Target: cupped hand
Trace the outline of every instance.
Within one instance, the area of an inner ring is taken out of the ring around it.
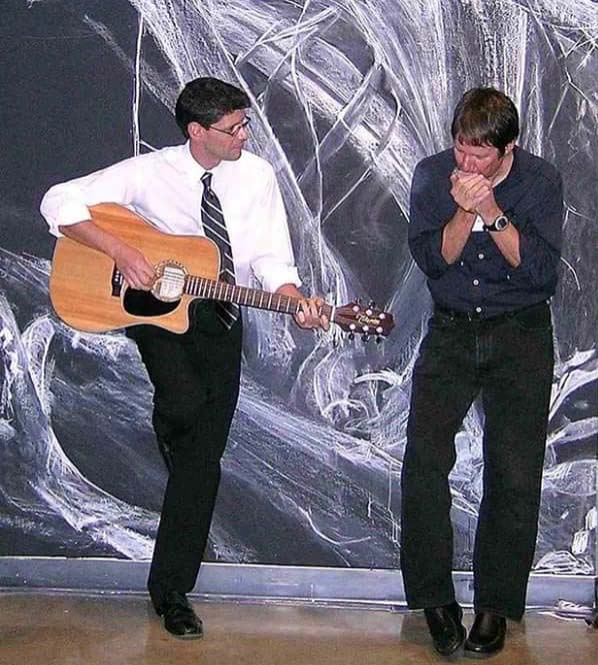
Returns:
[[[472,213],[481,214],[482,209],[488,209],[496,206],[492,184],[486,177],[480,174],[468,173],[456,170],[451,174],[450,178],[452,186],[450,192],[457,205],[468,212]]]
[[[114,251],[113,256],[117,267],[130,287],[141,290],[150,290],[155,280],[155,272],[153,267],[140,251],[124,243]]]

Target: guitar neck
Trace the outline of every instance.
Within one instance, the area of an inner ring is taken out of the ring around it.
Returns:
[[[185,293],[195,297],[233,303],[254,308],[294,315],[299,311],[300,298],[269,292],[231,284],[221,281],[212,280],[191,275],[187,275],[185,282]],[[321,313],[330,318],[333,307],[325,303],[321,306]]]

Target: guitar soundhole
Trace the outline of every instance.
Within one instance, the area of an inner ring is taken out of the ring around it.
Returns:
[[[181,301],[179,300],[172,302],[165,302],[157,299],[148,291],[139,290],[128,288],[125,293],[123,300],[123,305],[126,312],[132,315],[142,317],[153,317],[163,315],[173,311]]]

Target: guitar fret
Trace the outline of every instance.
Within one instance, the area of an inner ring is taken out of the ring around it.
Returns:
[[[243,286],[235,285],[219,280],[212,280],[193,275],[186,275],[183,292],[196,297],[231,302],[238,304],[271,311],[285,313],[297,313],[299,309],[299,299],[289,296],[264,291]]]
[[[288,314],[296,314],[300,309],[300,300],[294,297],[250,288],[243,286],[230,284],[224,281],[212,280],[188,274],[185,279],[184,292],[195,297],[218,300],[270,311]],[[334,308],[325,303],[320,310],[330,319]]]

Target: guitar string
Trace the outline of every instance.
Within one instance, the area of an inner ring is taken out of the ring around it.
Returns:
[[[257,291],[237,285],[233,285],[225,282],[205,279],[187,275],[180,276],[164,273],[160,279],[167,287],[181,287],[181,292],[185,291],[185,282],[190,283],[193,291],[198,291],[198,295],[202,295],[201,290],[205,291],[206,296],[218,294],[219,297],[239,299],[244,304],[250,304],[264,306],[264,299],[269,301],[268,306],[271,306],[273,299],[276,303],[276,310],[285,310],[289,312],[298,308],[298,302],[293,298],[279,294],[272,294],[265,292]]]

